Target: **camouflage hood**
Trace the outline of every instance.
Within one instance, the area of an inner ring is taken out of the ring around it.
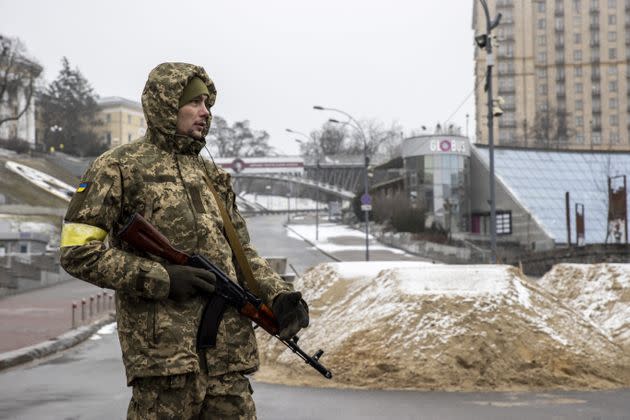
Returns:
[[[212,81],[202,67],[184,63],[162,63],[153,69],[150,73],[142,94],[142,104],[148,127],[147,134],[148,139],[163,149],[186,154],[197,154],[205,144],[205,140],[198,140],[185,136],[176,133],[176,126],[179,107],[179,100],[185,87],[194,76],[199,77],[206,85],[210,94],[207,104],[209,108],[214,104],[216,97],[216,90]],[[209,114],[203,137],[207,135],[212,118]]]

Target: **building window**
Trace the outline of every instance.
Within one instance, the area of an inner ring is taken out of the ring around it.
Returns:
[[[617,59],[616,48],[609,48],[608,53],[608,58],[611,59]]]
[[[608,34],[608,41],[612,42],[616,41],[617,38],[616,33],[615,31],[609,31]]]
[[[545,22],[546,22],[544,18],[540,18],[539,20],[538,18],[537,25],[538,29],[545,29]]]
[[[609,116],[609,122],[611,126],[618,126],[619,122],[619,120],[618,115],[614,114]]]
[[[575,92],[576,94],[580,94],[583,93],[583,84],[581,83],[576,83],[575,86]]]
[[[546,78],[547,76],[547,71],[546,67],[541,67],[536,70],[537,74],[538,77],[542,78]]]
[[[574,43],[577,44],[581,44],[581,33],[575,33],[574,36]]]
[[[128,137],[128,142],[130,143],[132,140],[132,136],[129,132]]]
[[[575,103],[575,107],[576,111],[580,111],[583,110],[583,100],[576,100]]]
[[[616,15],[612,14],[608,15],[608,24],[611,25],[615,25],[616,23]]]
[[[610,97],[612,98],[609,98],[609,108],[614,109],[618,108],[618,99],[614,97]]]
[[[543,52],[538,52],[537,57],[537,62],[540,63],[546,63],[547,57],[546,52],[542,51]]]
[[[610,142],[614,144],[618,144],[620,140],[619,135],[620,134],[616,131],[612,131],[610,134]]]
[[[609,9],[613,9],[616,8],[616,0],[608,0],[608,7]]]
[[[618,70],[616,66],[608,66],[608,74],[610,75],[614,75],[618,74]]]
[[[545,46],[546,44],[546,36],[544,35],[539,35],[537,38],[538,47],[539,46]]]
[[[132,122],[132,117],[133,116],[129,115],[127,117],[128,124],[131,124]]]
[[[538,85],[538,93],[544,95],[546,95],[548,91],[547,86],[547,84],[542,84]]]
[[[544,13],[545,11],[545,2],[543,1],[537,3],[537,11],[540,13]]]
[[[574,50],[574,61],[578,62],[582,60],[582,51],[580,50]]]
[[[592,135],[592,143],[595,144],[601,144],[601,134],[598,132],[593,132]]]
[[[577,132],[576,135],[576,143],[581,144],[585,143],[584,142],[584,134],[580,132]]]
[[[106,122],[109,123],[111,122],[111,114],[107,113],[109,114],[106,114]]]
[[[582,116],[577,116],[575,120],[576,127],[582,127],[584,122]]]
[[[555,29],[558,31],[563,31],[564,29],[564,18],[562,17],[557,17],[555,20]]]
[[[608,91],[612,93],[617,92],[618,88],[618,82],[615,80],[610,80],[608,84]]]
[[[577,65],[574,69],[574,76],[577,77],[581,77],[583,73],[582,67],[578,66]]]
[[[496,231],[497,235],[510,235],[512,232],[512,228],[511,211],[496,211]]]
[[[107,132],[106,135],[106,140],[107,144],[111,146],[111,141],[112,139],[111,132]]]
[[[20,251],[18,252],[23,253],[28,253],[28,245],[26,244],[20,244]]]

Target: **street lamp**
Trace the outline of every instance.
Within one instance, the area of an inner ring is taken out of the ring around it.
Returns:
[[[344,111],[339,109],[323,107],[321,106],[314,106],[313,109],[323,111],[331,111],[339,113],[347,117],[354,125],[360,134],[363,140],[364,164],[364,193],[361,199],[362,206],[364,209],[365,231],[365,260],[369,262],[369,210],[367,209],[367,205],[371,204],[368,189],[368,173],[369,159],[367,153],[367,139],[361,126],[351,115]],[[330,122],[339,123],[339,121],[333,119],[329,119]]]
[[[490,224],[491,246],[491,263],[496,265],[496,210],[495,187],[494,162],[493,118],[495,113],[493,109],[492,74],[492,70],[494,63],[494,56],[492,52],[492,38],[491,33],[494,28],[498,26],[501,18],[501,13],[498,13],[494,20],[491,21],[488,6],[486,0],[480,0],[482,6],[486,17],[486,33],[475,37],[475,41],[480,48],[485,48],[487,53],[487,58],[486,87],[488,94],[488,128],[489,162],[490,204],[491,210],[490,214],[491,218]]]
[[[316,215],[315,219],[316,235],[315,239],[318,241],[319,211],[319,175],[320,163],[319,144],[315,141],[316,151],[316,198]],[[314,139],[312,139],[304,133],[287,128],[286,131],[293,134],[297,134],[302,136],[306,138],[309,143]],[[308,144],[299,139],[293,139],[300,144]]]
[[[59,149],[63,150],[64,146],[60,141],[61,133],[63,130],[63,126],[54,125],[50,127],[50,131],[56,134],[54,134],[57,146],[59,147]]]

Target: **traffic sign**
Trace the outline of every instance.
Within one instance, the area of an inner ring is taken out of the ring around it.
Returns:
[[[365,204],[361,205],[361,210],[364,211],[371,211],[372,209],[372,205],[370,204]]]
[[[370,195],[366,193],[364,193],[361,197],[361,204],[366,205],[371,205],[372,203],[372,199]]]

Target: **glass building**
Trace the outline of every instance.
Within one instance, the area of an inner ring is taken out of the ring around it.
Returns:
[[[425,135],[404,139],[402,155],[404,160],[405,176],[405,189],[408,193],[414,206],[426,209],[429,216],[428,222],[434,222],[451,232],[468,232],[470,223],[470,145],[468,139],[458,135]]]
[[[584,221],[584,243],[612,243],[615,239],[608,222],[608,177],[613,178],[610,185],[613,189],[622,187],[624,175],[630,175],[630,153],[538,150],[496,147],[495,152],[495,172],[499,189],[505,188],[517,201],[540,225],[549,237],[557,244],[566,244],[568,240],[565,193],[569,192],[570,200],[569,204],[571,241],[576,243],[576,204],[583,209]],[[479,156],[484,165],[488,165],[488,147],[476,146],[474,156]],[[625,204],[630,207],[630,201]]]

